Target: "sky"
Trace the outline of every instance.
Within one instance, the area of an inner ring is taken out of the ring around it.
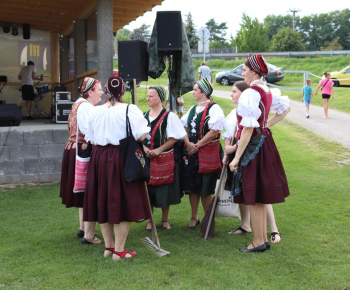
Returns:
[[[348,1],[341,0],[333,2],[329,5],[325,2],[318,2],[307,0],[282,1],[272,0],[252,0],[248,1],[220,0],[164,0],[162,4],[155,6],[151,12],[147,12],[136,20],[123,28],[131,30],[139,27],[143,24],[150,25],[151,31],[156,18],[156,11],[181,11],[183,21],[185,21],[187,13],[191,12],[196,29],[204,27],[206,22],[212,18],[218,23],[227,22],[228,29],[226,36],[228,40],[231,34],[235,36],[240,27],[241,20],[243,12],[251,18],[257,18],[261,23],[267,15],[282,15],[293,14],[288,10],[301,10],[295,14],[300,17],[331,12],[331,11],[349,9]],[[290,5],[291,1],[293,6]]]

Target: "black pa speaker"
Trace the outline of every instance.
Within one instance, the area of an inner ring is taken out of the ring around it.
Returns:
[[[156,23],[157,25],[157,41],[158,51],[175,51],[182,50],[182,20],[180,11],[161,11],[157,13]]]
[[[22,25],[23,33],[23,39],[30,39],[30,24],[24,24]]]
[[[134,79],[138,81],[148,81],[148,58],[149,60],[148,51],[148,43],[143,41],[137,40],[132,41],[118,41],[118,63],[119,77],[126,81],[130,81]]]
[[[16,104],[8,104],[4,105],[0,105],[0,127],[7,126],[19,126],[21,122],[22,117],[21,112],[19,108]]]

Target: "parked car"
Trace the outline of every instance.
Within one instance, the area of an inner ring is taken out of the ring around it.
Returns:
[[[333,80],[334,84],[335,87],[342,86],[350,86],[350,66],[348,66],[343,69],[339,71],[331,72],[331,79]],[[345,80],[342,80],[343,79]]]
[[[234,83],[237,81],[245,80],[242,76],[242,73],[243,63],[232,70],[220,72],[216,74],[216,82],[226,86]],[[284,76],[284,74],[283,69],[274,65],[270,64],[268,64],[270,69],[268,74],[265,80],[269,83],[275,83],[282,80]]]

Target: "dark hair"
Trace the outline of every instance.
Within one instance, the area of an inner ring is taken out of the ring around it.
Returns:
[[[323,72],[323,75],[326,77],[330,75],[330,73],[326,71],[327,72]]]
[[[201,65],[205,65],[205,62],[202,62]]]
[[[239,81],[237,82],[234,83],[235,88],[236,86],[238,90],[242,92],[248,88],[249,88],[249,86],[246,82],[242,81]]]
[[[29,61],[28,60],[27,65],[33,65],[34,67],[34,62],[33,61]]]
[[[249,69],[253,71],[253,69],[251,65],[248,60],[247,58],[244,63],[244,65],[246,65]]]

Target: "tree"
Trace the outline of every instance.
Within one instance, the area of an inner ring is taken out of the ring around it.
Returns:
[[[279,30],[273,37],[272,42],[270,48],[271,51],[300,51],[305,50],[305,46],[302,42],[300,33],[288,27],[284,27]]]
[[[237,46],[238,52],[263,52],[268,50],[269,44],[269,40],[266,34],[266,30],[263,24],[258,22],[257,18],[252,19],[247,15],[243,13],[242,18],[242,22],[240,25],[240,29],[237,33],[235,38],[231,37],[231,46]]]
[[[328,51],[343,50],[343,46],[339,43],[339,37],[334,38],[332,41],[329,42],[326,42],[324,47],[321,48],[321,50]]]
[[[213,18],[206,22],[205,24],[208,29],[210,33],[210,41],[218,41],[224,43],[226,39],[225,40],[226,33],[227,28],[228,30],[227,24],[226,22],[222,22],[221,24],[216,23],[214,19]]]
[[[142,24],[140,28],[134,29],[134,30],[131,34],[130,38],[132,39],[130,40],[140,40],[144,41],[149,42],[151,36],[151,32],[148,30],[150,26],[151,25]]]
[[[194,24],[192,16],[193,15],[189,12],[188,16],[187,14],[186,16],[185,27],[187,36],[189,43],[191,49],[196,48],[197,48],[198,44],[198,40],[197,31]]]
[[[271,41],[274,35],[277,34],[278,30],[284,27],[288,27],[292,29],[293,27],[293,17],[290,15],[268,15],[264,20],[264,25],[266,29],[267,32],[266,32],[269,39]],[[296,17],[296,26],[297,28],[300,22],[300,17]]]
[[[117,33],[117,40],[120,41],[125,41],[130,40],[130,36],[131,34],[130,30],[123,28],[124,29],[119,29]]]

